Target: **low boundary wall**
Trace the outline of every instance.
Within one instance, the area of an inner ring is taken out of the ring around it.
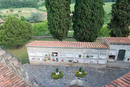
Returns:
[[[122,61],[107,61],[107,63],[106,67],[121,68],[130,68],[130,62]]]

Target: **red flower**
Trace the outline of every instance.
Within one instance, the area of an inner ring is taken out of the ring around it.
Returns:
[[[52,61],[55,61],[55,59],[52,59]]]

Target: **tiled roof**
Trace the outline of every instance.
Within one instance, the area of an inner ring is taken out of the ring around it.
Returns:
[[[27,46],[33,46],[46,47],[67,47],[80,48],[108,48],[108,46],[103,43],[87,42],[75,42],[61,41],[35,41],[26,45]]]
[[[130,87],[130,73],[127,74],[121,77],[116,80],[114,80],[114,81],[110,83],[103,87]]]
[[[108,43],[113,44],[130,44],[130,38],[126,37],[104,37],[104,38]]]
[[[31,87],[29,85],[22,80],[15,74],[10,70],[7,68],[9,67],[7,67],[2,63],[0,61],[0,87]]]

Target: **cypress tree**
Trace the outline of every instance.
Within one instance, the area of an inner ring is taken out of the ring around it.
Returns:
[[[92,42],[95,41],[98,36],[98,34],[104,23],[104,18],[103,20],[104,16],[103,1],[104,0],[76,0],[75,9],[74,7],[75,11],[73,14],[73,21],[74,37],[77,41],[81,41],[84,42],[88,41]]]
[[[59,40],[61,41],[67,37],[69,26],[70,28],[70,8],[71,0],[46,0],[45,4],[47,9],[47,15],[48,13],[47,17],[48,21],[48,26],[49,26],[48,28],[51,34],[54,38]]]
[[[125,37],[129,36],[130,30],[129,25],[130,27],[130,0],[117,0],[115,4],[112,5],[112,17],[111,21],[108,25],[108,28],[111,30],[110,35],[114,37]]]

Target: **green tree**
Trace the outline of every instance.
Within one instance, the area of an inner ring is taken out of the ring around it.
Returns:
[[[110,35],[114,37],[128,37],[130,32],[130,27],[129,29],[130,23],[130,0],[117,0],[117,2],[116,3],[112,5],[112,17],[111,22],[107,25],[109,25],[108,28],[111,29]]]
[[[33,35],[36,36],[50,36],[50,33],[48,29],[48,24],[47,23],[49,22],[45,21],[42,23],[37,23],[33,25]]]
[[[47,9],[47,14],[48,14],[47,18],[48,20],[48,24],[49,28],[48,28],[51,34],[54,38],[59,40],[61,41],[67,37],[67,35],[70,25],[70,8],[71,0],[46,0],[45,4]]]
[[[3,36],[2,35],[2,39],[1,40],[0,38],[0,43],[3,44],[9,44],[13,46],[17,46],[16,47],[21,45],[26,41],[32,36],[32,27],[30,23],[20,21],[19,19],[14,16],[7,16],[2,28],[4,29],[0,30],[0,34],[1,32]],[[1,38],[1,35],[0,37]]]
[[[23,16],[21,16],[20,19],[22,21],[27,21],[27,19]]]
[[[104,23],[104,13],[103,4],[103,0],[76,0],[75,8],[75,12],[73,14],[73,21],[74,25],[73,23],[74,34],[74,38],[78,41],[86,42],[87,41],[91,42],[95,41],[98,36],[98,34]]]
[[[13,10],[14,12],[13,8],[9,8],[9,10],[12,14]]]
[[[110,30],[106,27],[108,26],[103,26],[100,30],[99,35],[98,33],[98,37],[110,37]]]

